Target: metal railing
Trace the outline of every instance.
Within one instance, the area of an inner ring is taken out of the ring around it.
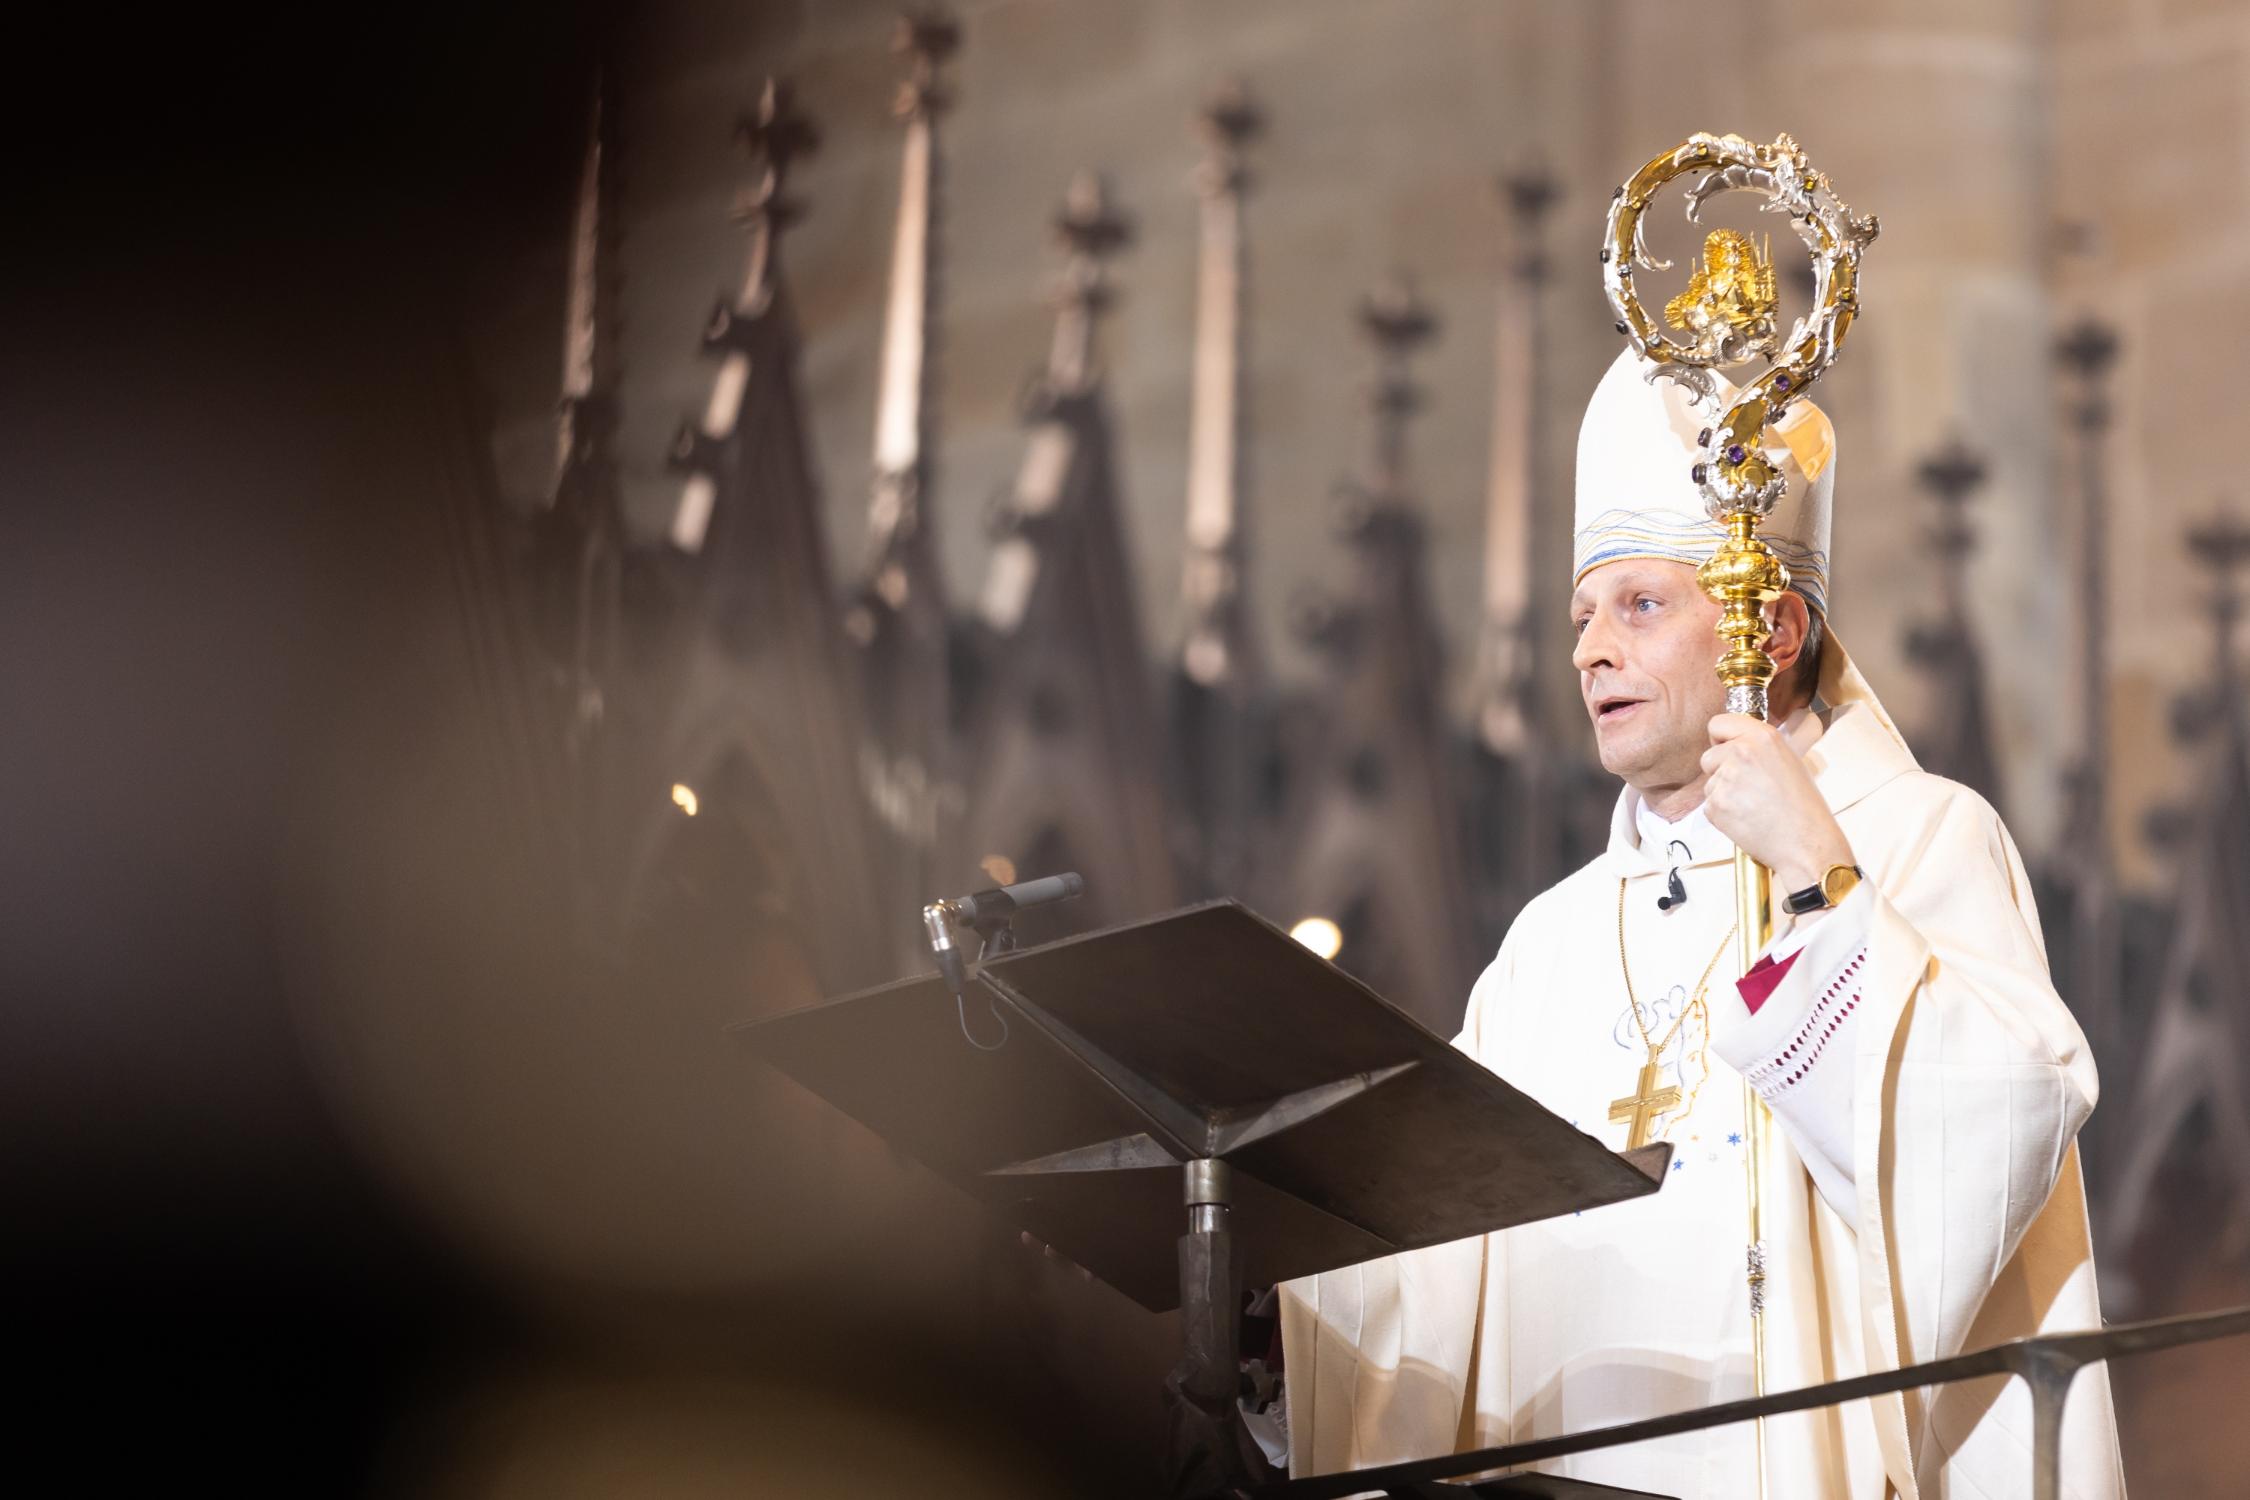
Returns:
[[[1578,1433],[1427,1459],[1293,1480],[1247,1492],[1263,1500],[1318,1500],[1372,1494],[1428,1500],[1440,1483],[1586,1452],[1913,1389],[1999,1375],[2022,1377],[2031,1391],[2033,1414],[2033,1500],[2059,1500],[2061,1420],[2073,1378],[2087,1364],[2250,1333],[2250,1305],[2215,1313],[2193,1314],[2112,1326],[2101,1330],[2026,1338],[1922,1364]]]

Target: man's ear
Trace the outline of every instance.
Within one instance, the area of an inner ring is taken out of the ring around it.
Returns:
[[[1768,608],[1768,620],[1772,632],[1765,645],[1765,650],[1775,663],[1777,678],[1788,671],[1802,652],[1809,630],[1809,609],[1802,596],[1793,590],[1788,590]]]

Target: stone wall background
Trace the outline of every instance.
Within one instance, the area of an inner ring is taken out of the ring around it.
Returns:
[[[952,585],[969,594],[986,563],[982,514],[1018,462],[1014,398],[1044,354],[1054,257],[1045,225],[1073,172],[1103,170],[1139,228],[1104,341],[1152,649],[1175,641],[1194,273],[1193,110],[1216,79],[1239,73],[1269,114],[1253,163],[1250,406],[1254,591],[1282,672],[1305,666],[1282,621],[1298,590],[1336,576],[1327,497],[1363,452],[1365,355],[1349,320],[1354,298],[1391,267],[1412,271],[1445,327],[1419,367],[1434,396],[1413,448],[1431,526],[1433,582],[1461,675],[1472,660],[1504,214],[1492,187],[1499,171],[1543,164],[1565,189],[1548,223],[1545,494],[1565,517],[1577,410],[1615,348],[1591,259],[1609,189],[1648,155],[1696,128],[1795,134],[1885,233],[1868,257],[1869,315],[1821,395],[1841,429],[1836,623],[1895,710],[1911,726],[1926,713],[1901,637],[1926,602],[1917,461],[1955,433],[1983,452],[1991,475],[1977,502],[1974,615],[1989,657],[2007,814],[2029,852],[2053,846],[2076,727],[2074,550],[2049,348],[2058,326],[2091,310],[2123,334],[2111,459],[2113,819],[2130,881],[2160,885],[2167,872],[2138,837],[2141,814],[2188,774],[2163,728],[2164,706],[2209,658],[2180,532],[2230,491],[2235,352],[2250,334],[2250,234],[2244,216],[2250,6],[2231,0],[1885,0],[1841,8],[1742,3],[1718,36],[1690,9],[1612,1],[1195,1],[976,0],[955,7],[965,30],[944,137],[938,509]],[[837,564],[847,577],[861,551],[881,301],[898,166],[887,2],[643,7],[626,23],[620,84],[628,405],[625,449],[636,525],[658,535],[673,503],[662,445],[707,389],[695,329],[741,257],[726,211],[743,178],[729,127],[768,71],[792,78],[826,140],[795,181],[812,212],[788,242]],[[550,315],[561,247],[528,243],[495,294],[491,367],[520,452],[537,453],[551,365],[522,334]],[[1538,569],[1549,618],[1560,619],[1565,584],[1559,554]],[[1580,733],[1566,664],[1550,675],[1558,721]]]
[[[2200,579],[2184,572],[2180,525],[2245,501],[2232,435],[2240,412],[2244,340],[2250,333],[2250,219],[2245,212],[2246,147],[2250,138],[2250,7],[2202,0],[2136,0],[2132,3],[2067,5],[2058,13],[2052,59],[2056,196],[2061,214],[2092,226],[2091,254],[2068,260],[2057,279],[2063,297],[2117,323],[2124,340],[2115,387],[2116,432],[2107,479],[2114,498],[2108,540],[2114,558],[2111,690],[2115,733],[2108,752],[2122,820],[2174,791],[2183,767],[2153,728],[2176,690],[2194,681],[2209,659],[2208,628],[2188,596],[2201,594]],[[2131,827],[2115,830],[2136,874],[2151,871]]]

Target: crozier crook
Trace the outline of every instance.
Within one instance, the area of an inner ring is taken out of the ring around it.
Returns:
[[[1766,451],[1765,434],[1832,364],[1856,315],[1859,256],[1880,230],[1875,217],[1855,218],[1788,134],[1762,146],[1735,135],[1698,134],[1646,164],[1613,194],[1601,256],[1604,286],[1621,334],[1647,365],[1647,379],[1676,379],[1712,417],[1698,436],[1692,479],[1725,537],[1697,572],[1699,586],[1722,608],[1717,633],[1726,647],[1715,668],[1726,690],[1726,711],[1767,718],[1774,663],[1764,648],[1771,633],[1765,609],[1790,586],[1789,570],[1756,531],[1786,492],[1787,477]],[[1665,305],[1665,322],[1690,336],[1685,344],[1668,337],[1644,309],[1634,287],[1635,269],[1668,270],[1645,247],[1642,217],[1657,192],[1675,178],[1699,173],[1687,192],[1686,217],[1698,224],[1705,201],[1737,190],[1762,196],[1761,211],[1785,215],[1810,254],[1814,275],[1813,305],[1782,340],[1777,334],[1776,280],[1770,257],[1737,230],[1713,230],[1685,291]],[[1765,1275],[1761,1179],[1769,1159],[1770,1113],[1747,1081],[1749,1236],[1746,1279],[1752,1319],[1754,1392],[1765,1395],[1764,1283]],[[1772,937],[1771,872],[1737,849],[1735,871],[1740,967],[1746,972]],[[1720,413],[1712,372],[1760,358],[1772,363]],[[1758,1494],[1767,1493],[1763,1420],[1757,1434]]]

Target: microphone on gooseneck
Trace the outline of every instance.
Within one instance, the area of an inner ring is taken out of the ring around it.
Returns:
[[[1667,894],[1659,896],[1656,903],[1660,911],[1668,911],[1686,903],[1687,895],[1679,871],[1679,864],[1673,864],[1668,871],[1667,882]],[[1680,840],[1674,839],[1668,844],[1666,853],[1675,848],[1680,850],[1683,857],[1692,859],[1692,851]]]
[[[922,909],[922,920],[940,972],[957,1001],[964,996],[970,969],[957,939],[963,932],[974,930],[984,942],[990,942],[1016,912],[1078,897],[1085,891],[1083,876],[1069,872],[931,902]]]
[[[1005,1016],[987,999],[1000,1029],[998,1041],[980,1041],[970,1030],[965,1004],[971,969],[958,939],[967,931],[974,931],[980,938],[980,958],[1009,940],[1008,922],[1019,911],[1076,898],[1084,892],[1085,881],[1073,872],[998,887],[929,903],[920,914],[940,973],[956,1001],[957,1015],[964,1038],[979,1051],[996,1051],[1006,1044],[1010,1033]]]
[[[969,926],[986,927],[1005,920],[1016,912],[1077,897],[1084,893],[1085,883],[1081,875],[1071,872],[1012,884],[953,899],[952,904],[961,922]]]

